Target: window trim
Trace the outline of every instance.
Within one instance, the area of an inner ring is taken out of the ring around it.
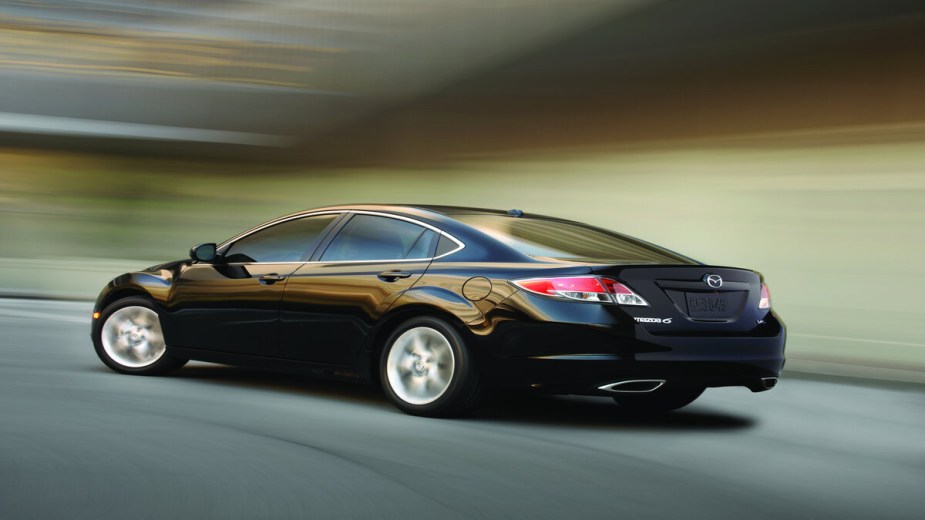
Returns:
[[[399,263],[432,261],[455,253],[465,248],[465,244],[457,238],[434,226],[406,216],[365,210],[348,210],[349,218],[345,218],[330,237],[330,241],[326,238],[319,246],[325,246],[316,251],[317,259],[310,260],[307,264],[349,264],[372,263]],[[377,259],[355,260],[336,260],[322,261],[321,257],[330,245],[337,237],[354,215],[369,215],[405,221],[435,232],[440,236],[444,236],[456,243],[458,247],[441,255],[407,259]]]
[[[244,232],[219,244],[217,249],[223,255],[232,244],[267,228],[293,220],[328,214],[338,214],[342,216],[335,220],[332,226],[318,244],[309,261],[301,262],[235,262],[250,264],[254,263],[275,264],[344,264],[416,262],[431,261],[449,256],[465,248],[465,244],[454,236],[432,225],[406,216],[367,210],[323,210],[284,217],[266,223]],[[320,261],[320,257],[350,219],[355,214],[369,215],[395,219],[412,223],[421,226],[449,239],[457,244],[456,248],[446,253],[436,256],[408,259],[384,259]],[[311,260],[317,256],[319,260]]]
[[[321,211],[308,214],[303,214],[287,217],[279,218],[251,229],[224,241],[216,247],[217,254],[220,254],[223,258],[230,248],[236,243],[254,234],[274,226],[295,220],[312,217],[333,214],[339,215],[324,229],[315,247],[311,252],[308,259],[312,258],[319,248],[330,235],[338,230],[343,220],[344,211]],[[234,265],[249,264],[302,265],[306,261],[268,262],[256,262],[226,262]]]

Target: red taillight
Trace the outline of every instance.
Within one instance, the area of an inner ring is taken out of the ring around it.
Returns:
[[[766,284],[762,283],[761,288],[759,304],[759,309],[771,309],[771,299],[769,290]]]
[[[597,278],[593,277],[560,277],[558,278],[541,278],[513,281],[514,284],[528,291],[543,295],[585,301],[611,302],[610,296]]]
[[[512,281],[514,284],[523,289],[541,295],[573,300],[595,302],[613,302],[625,305],[648,305],[645,301],[626,286],[614,280],[589,276],[572,277],[538,278]]]
[[[622,305],[648,306],[648,304],[645,300],[635,293],[625,285],[614,280],[605,278],[602,278],[603,283],[607,286],[607,288],[612,295],[615,302]]]

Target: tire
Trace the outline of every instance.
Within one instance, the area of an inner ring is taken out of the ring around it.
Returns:
[[[463,415],[472,411],[477,407],[481,397],[483,385],[474,359],[458,331],[444,320],[432,317],[417,317],[404,322],[386,340],[380,360],[380,378],[384,391],[396,407],[408,414],[432,417],[446,417]]]
[[[612,397],[622,409],[630,412],[643,414],[650,413],[661,413],[676,410],[688,405],[698,398],[705,391],[704,387],[680,386],[676,387],[664,387],[650,393],[638,393],[628,394]]]
[[[173,371],[186,364],[188,360],[173,356],[168,353],[163,338],[158,311],[150,300],[142,297],[130,297],[115,301],[102,311],[99,319],[95,321],[92,335],[95,351],[103,363],[116,372],[137,375],[162,375]]]

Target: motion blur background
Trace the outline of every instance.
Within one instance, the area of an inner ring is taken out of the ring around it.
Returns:
[[[748,267],[765,273],[778,310],[790,327],[787,369],[925,382],[925,113],[925,4],[919,1],[797,0],[223,0],[190,2],[165,0],[5,0],[0,9],[0,295],[92,299],[109,279],[122,272],[185,256],[193,243],[217,241],[280,214],[327,204],[357,202],[402,202],[512,208],[589,222],[662,244],[708,263]]]

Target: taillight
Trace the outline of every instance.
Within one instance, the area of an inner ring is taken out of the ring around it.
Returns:
[[[771,309],[771,299],[769,290],[766,284],[762,283],[761,286],[759,305],[759,309]]]
[[[625,285],[614,280],[606,278],[601,279],[613,297],[614,301],[619,304],[623,305],[644,306],[648,306],[648,303],[641,297],[630,289]]]
[[[603,285],[596,277],[561,277],[559,278],[541,278],[513,281],[514,284],[528,291],[543,295],[585,301],[608,302],[612,301]]]
[[[623,284],[611,279],[591,276],[579,276],[577,277],[566,277],[538,278],[512,281],[515,285],[527,291],[546,296],[580,301],[617,303],[623,305],[648,306],[646,301]]]

